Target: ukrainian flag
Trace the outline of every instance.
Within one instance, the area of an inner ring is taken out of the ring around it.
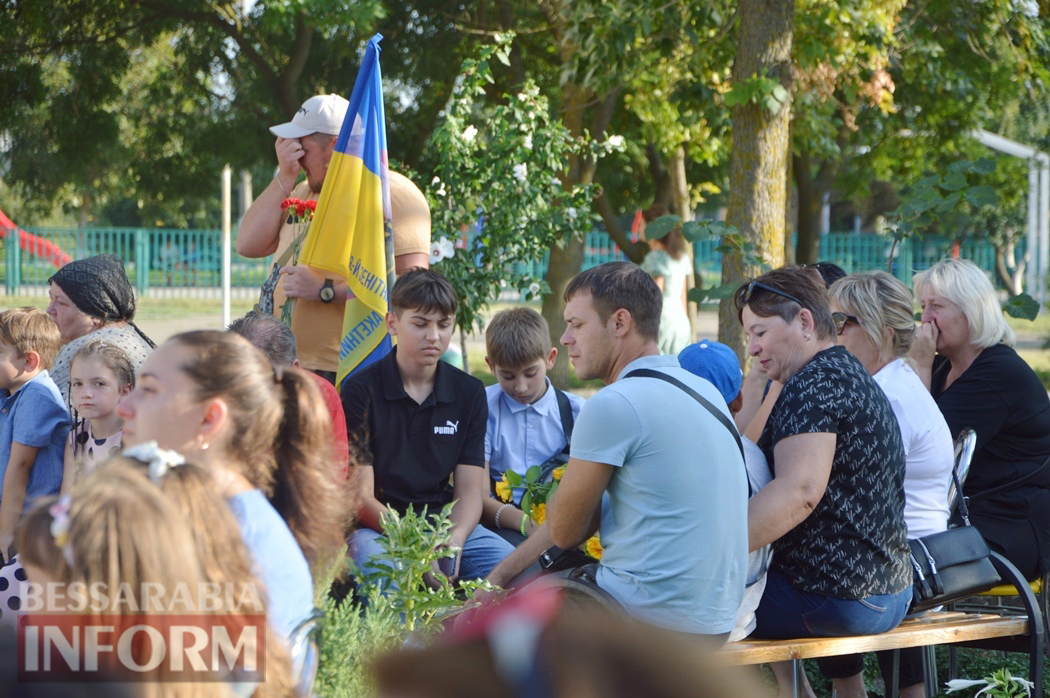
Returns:
[[[312,222],[305,238],[298,263],[345,277],[351,294],[346,302],[336,386],[340,385],[345,377],[383,357],[392,349],[392,341],[386,330],[385,317],[389,307],[389,292],[394,280],[394,270],[386,134],[379,56],[381,35],[377,34],[368,43]]]

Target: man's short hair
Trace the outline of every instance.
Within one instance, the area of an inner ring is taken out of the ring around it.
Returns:
[[[391,293],[390,302],[392,312],[399,317],[404,310],[419,310],[425,313],[439,312],[446,317],[455,317],[458,302],[455,290],[447,278],[438,272],[427,268],[415,267],[398,277]]]
[[[567,304],[577,293],[588,292],[592,297],[592,303],[602,322],[606,322],[613,313],[622,308],[630,312],[635,330],[645,339],[658,339],[660,317],[662,309],[662,294],[654,279],[638,266],[628,262],[609,262],[584,271],[571,280],[562,297]]]
[[[61,334],[57,324],[46,312],[34,307],[20,307],[9,309],[0,313],[0,341],[14,348],[18,356],[22,356],[32,350],[40,356],[41,369],[50,369],[61,347]]]
[[[297,347],[295,337],[291,330],[283,321],[268,313],[260,313],[253,310],[234,321],[227,327],[227,331],[241,335],[266,355],[274,367],[284,368],[292,365],[297,358]]]
[[[528,365],[538,360],[546,360],[551,348],[551,342],[548,324],[536,310],[526,306],[521,306],[498,312],[492,319],[486,329],[486,353],[492,364],[506,369],[515,370]]]

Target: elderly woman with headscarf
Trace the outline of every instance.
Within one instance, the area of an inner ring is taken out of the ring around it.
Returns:
[[[1013,348],[1015,336],[1004,317],[994,289],[986,274],[972,261],[949,258],[914,276],[914,290],[922,308],[922,321],[911,356],[917,362],[917,372],[929,389],[955,437],[964,427],[976,430],[977,442],[964,492],[968,498],[970,518],[992,549],[1001,553],[1030,580],[1050,569],[1050,401],[1041,380]]]
[[[125,352],[137,370],[156,344],[133,323],[136,306],[135,296],[121,260],[114,255],[99,255],[67,263],[49,279],[50,304],[46,310],[58,324],[63,344],[51,370],[51,376],[68,402],[69,396],[70,362],[81,346],[95,339],[110,342]]]

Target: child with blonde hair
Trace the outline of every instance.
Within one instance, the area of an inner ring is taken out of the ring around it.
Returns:
[[[134,367],[128,355],[117,345],[103,340],[95,340],[81,347],[70,362],[70,398],[74,411],[75,421],[65,448],[62,494],[67,493],[77,478],[94,470],[99,463],[122,451],[123,421],[116,413],[117,403],[135,387]]]
[[[61,346],[58,325],[46,313],[34,307],[10,308],[0,314],[0,444],[0,564],[7,563],[12,555],[11,547],[20,515],[36,497],[56,493],[60,490],[63,464],[62,453],[71,422],[57,385],[47,374]]]
[[[112,625],[120,626],[119,616],[131,614],[141,623],[141,614],[185,614],[189,617],[218,612],[236,630],[237,613],[265,613],[265,600],[246,587],[254,586],[244,545],[237,540],[236,527],[206,472],[193,466],[174,465],[177,461],[153,448],[153,452],[133,458],[119,457],[102,465],[60,500],[46,499],[25,517],[18,538],[29,582],[45,586],[39,592],[48,611],[73,602],[73,583],[102,591],[92,597],[91,611],[114,616]],[[227,673],[197,676],[186,682],[187,675],[175,675],[172,662],[162,662],[155,670],[144,672],[139,695],[178,698],[206,698],[232,696],[292,696],[287,659],[281,643],[265,638],[265,682],[246,683]],[[199,589],[222,588],[217,607],[202,608]],[[194,514],[184,508],[192,498]],[[147,651],[132,644],[131,653]],[[145,657],[134,655],[140,667]],[[114,639],[102,636],[99,643]],[[218,545],[229,546],[219,553]]]

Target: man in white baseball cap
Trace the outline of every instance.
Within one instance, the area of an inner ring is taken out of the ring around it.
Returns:
[[[269,128],[276,137],[275,149],[278,163],[274,178],[247,210],[240,224],[235,246],[239,254],[252,258],[275,255],[275,261],[280,260],[295,238],[299,227],[281,206],[286,198],[318,200],[349,105],[348,101],[339,95],[315,95],[306,101],[288,122]],[[288,298],[298,299],[293,311],[291,328],[297,343],[300,365],[335,382],[347,285],[344,278],[325,278],[329,273],[295,264],[289,259],[282,262],[279,282],[274,292],[274,309],[276,314]],[[391,170],[389,178],[396,273],[418,266],[429,266],[431,222],[429,208],[424,196],[410,180]],[[296,183],[303,172],[306,176],[302,182]]]
[[[276,137],[288,139],[296,139],[316,133],[332,135],[338,135],[341,129],[344,118],[349,105],[346,99],[338,95],[318,95],[307,100],[296,113],[290,122],[274,126],[269,129]]]

